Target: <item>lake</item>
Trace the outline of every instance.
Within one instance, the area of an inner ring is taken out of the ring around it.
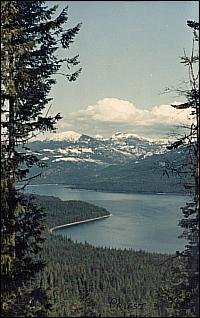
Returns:
[[[72,189],[62,185],[48,184],[43,185],[31,185],[27,186],[26,191],[30,193],[45,195],[56,196],[63,200],[79,200],[86,201],[105,208],[113,215],[108,218],[57,230],[53,233],[70,236],[74,241],[83,242],[87,242],[95,246],[114,247],[113,248],[143,250],[153,252],[172,253],[183,248],[185,243],[183,239],[176,238],[183,231],[178,225],[178,221],[183,217],[180,208],[188,201],[188,197],[179,195],[157,194],[134,194],[116,193],[100,192],[88,190]]]

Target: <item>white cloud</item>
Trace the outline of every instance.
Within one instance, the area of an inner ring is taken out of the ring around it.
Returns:
[[[126,122],[130,120],[130,116],[133,120],[137,115],[137,108],[131,103],[127,101],[121,100],[114,98],[106,98],[98,101],[96,105],[92,106],[89,106],[84,110],[79,111],[77,114],[79,116],[87,117],[92,119],[96,121],[109,122]]]
[[[93,131],[93,133],[101,134],[105,134],[106,130],[110,132],[119,130],[119,128],[127,132],[127,129],[132,132],[142,131],[142,129],[156,131],[165,129],[167,132],[168,126],[173,127],[174,125],[189,124],[190,122],[189,118],[190,110],[178,110],[169,105],[162,105],[154,106],[149,109],[142,109],[133,104],[132,102],[115,98],[105,98],[100,100],[94,105],[90,105],[83,109],[76,112],[68,113],[66,117],[61,122],[59,126],[61,130],[73,129],[84,132],[89,134],[89,130]]]
[[[170,105],[162,105],[158,106],[153,106],[150,112],[152,119],[155,122],[173,124],[189,124],[190,122],[190,114],[191,110],[187,109],[183,110],[184,109],[180,110],[174,108]]]

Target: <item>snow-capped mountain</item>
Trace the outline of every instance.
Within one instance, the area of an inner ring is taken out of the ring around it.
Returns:
[[[52,134],[48,137],[42,140],[35,141],[29,144],[30,152],[36,154],[46,166],[42,171],[42,177],[34,179],[34,183],[60,183],[78,188],[115,191],[123,192],[143,192],[147,193],[156,192],[177,192],[177,178],[162,178],[163,170],[160,174],[160,169],[165,168],[165,162],[176,160],[179,155],[179,160],[183,161],[183,154],[167,152],[165,144],[153,141],[148,139],[134,134],[116,133],[109,138],[105,138],[99,135],[94,137],[70,131],[57,134]],[[38,174],[38,168],[31,169],[31,176]]]
[[[49,136],[44,139],[41,140],[43,141],[69,141],[74,142],[78,141],[81,136],[82,135],[78,133],[73,131],[67,131],[65,132],[53,134],[50,134]]]
[[[163,153],[166,148],[161,144],[156,143],[145,138],[134,134],[116,133],[109,138],[104,138],[101,136],[91,137],[87,135],[71,131],[67,131],[67,132],[52,134],[45,139],[36,141],[30,144],[31,151],[35,151],[42,160],[47,162],[56,163],[60,162],[71,163],[104,165],[105,166],[113,164],[123,164],[136,159],[140,160],[148,156],[155,154]]]
[[[111,139],[114,140],[125,140],[129,138],[141,140],[151,141],[150,140],[144,137],[138,136],[140,135],[135,134],[125,133],[117,132],[111,136]]]

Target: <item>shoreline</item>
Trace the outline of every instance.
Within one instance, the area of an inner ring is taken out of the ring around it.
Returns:
[[[107,215],[103,216],[102,216],[90,219],[82,220],[83,221],[78,221],[66,224],[56,226],[50,229],[50,233],[53,233],[53,231],[58,229],[60,228],[67,227],[80,224],[83,223],[85,223],[101,219],[106,218],[112,216],[112,214]]]
[[[43,183],[39,184],[31,184],[27,186],[40,186],[47,185],[58,186],[62,186],[65,188],[75,190],[84,190],[94,192],[108,193],[119,194],[132,194],[151,195],[165,195],[186,196],[190,196],[190,194],[178,192],[147,192],[127,191],[125,190],[123,191],[103,189],[90,189],[86,188],[78,187],[71,185],[64,184],[60,183],[52,184],[54,183]]]

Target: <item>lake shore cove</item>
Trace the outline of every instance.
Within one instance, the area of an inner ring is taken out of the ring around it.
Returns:
[[[85,190],[73,190],[57,185],[44,186],[30,187],[28,191],[39,195],[43,194],[43,202],[47,216],[47,221],[49,229],[59,226],[56,230],[56,235],[61,235],[70,237],[75,241],[84,243],[85,241],[94,246],[103,246],[124,249],[144,250],[150,252],[172,254],[181,249],[184,245],[184,241],[177,238],[181,231],[177,226],[181,213],[180,208],[186,200],[185,196],[157,195],[148,195],[140,194],[136,195],[128,194],[104,193]],[[90,222],[84,221],[108,215],[112,212],[112,217]],[[64,227],[61,225],[75,223],[76,226]],[[38,195],[38,200],[42,197]],[[76,221],[81,223],[76,225]]]

